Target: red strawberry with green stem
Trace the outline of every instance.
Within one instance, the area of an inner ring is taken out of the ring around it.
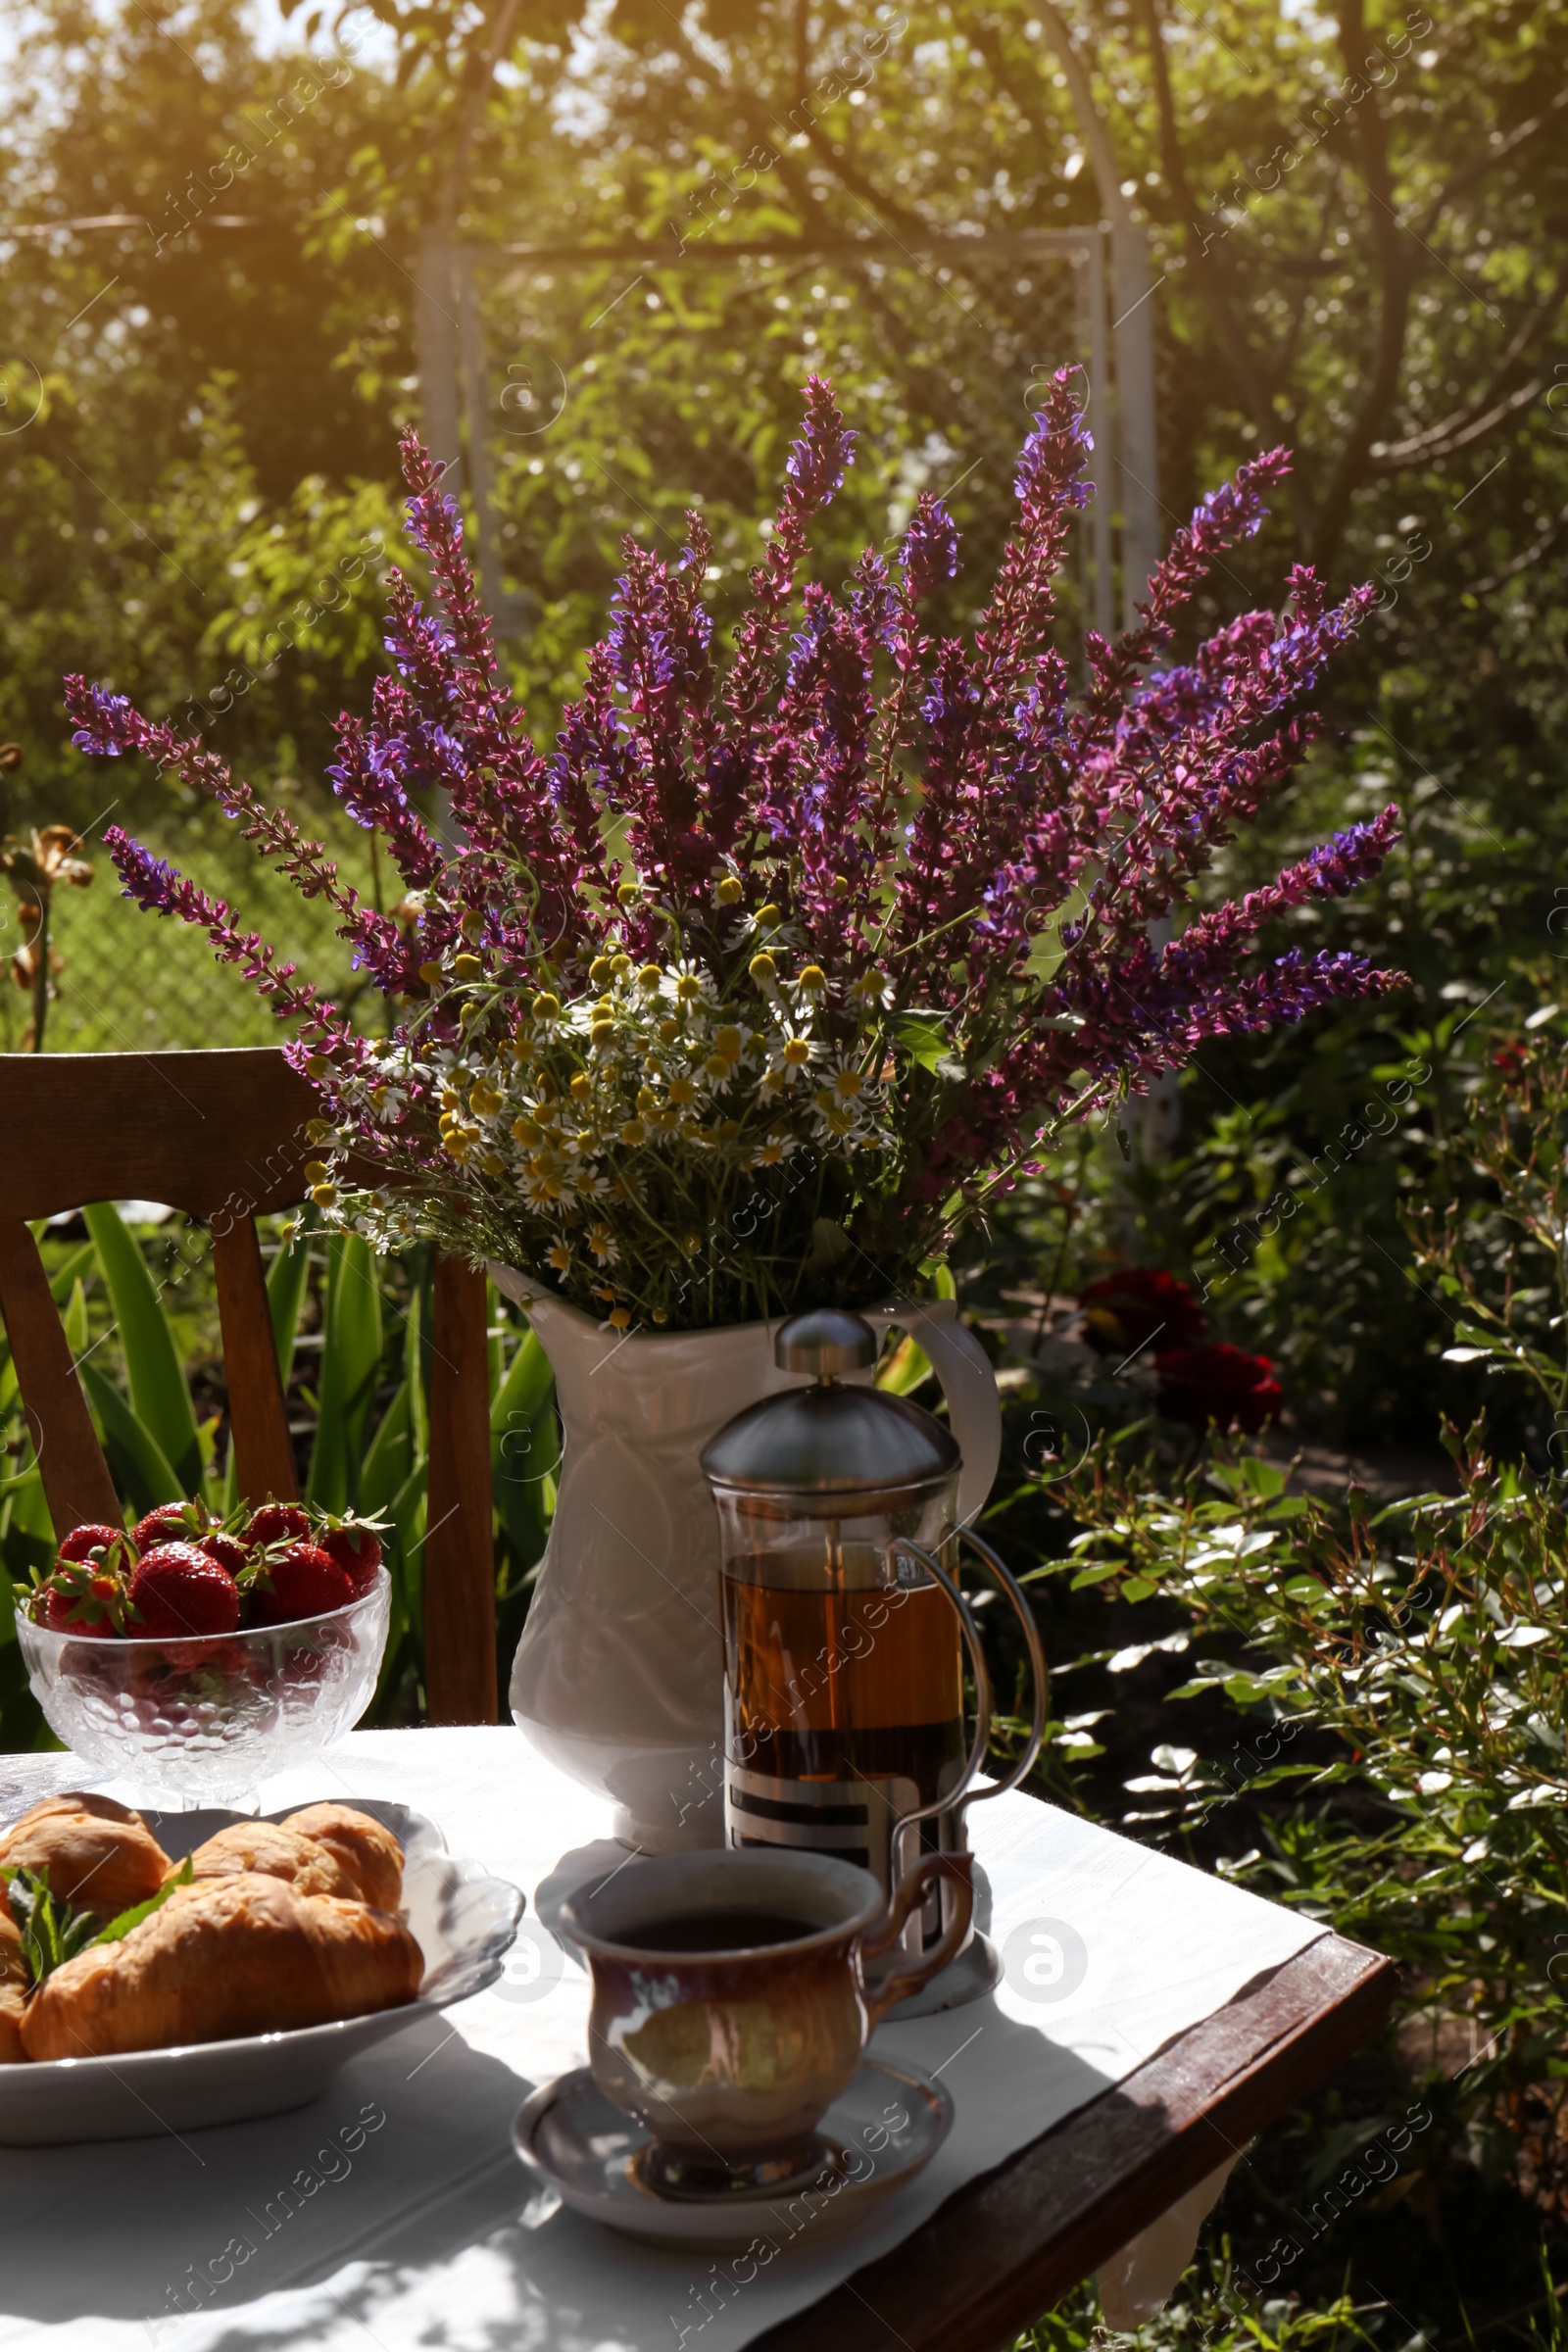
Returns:
[[[107,1556],[119,1546],[122,1555],[120,1564],[128,1566],[137,1554],[134,1540],[122,1529],[102,1523],[86,1523],[72,1530],[60,1545],[56,1565],[86,1562],[95,1552]]]
[[[329,1553],[312,1542],[302,1541],[269,1548],[253,1588],[264,1622],[279,1624],[321,1615],[345,1606],[357,1596],[349,1574]]]
[[[245,1541],[256,1546],[267,1546],[285,1541],[308,1541],[311,1536],[311,1520],[306,1510],[297,1504],[279,1502],[270,1497],[252,1513],[244,1534]]]
[[[196,1544],[176,1541],[157,1546],[142,1558],[130,1582],[129,1600],[137,1621],[132,1631],[141,1639],[168,1640],[191,1636],[222,1635],[234,1631],[239,1622],[240,1596],[234,1581],[223,1566]]]
[[[159,1505],[139,1522],[133,1532],[133,1540],[138,1551],[143,1553],[159,1545],[173,1543],[199,1543],[211,1530],[213,1522],[207,1508],[199,1502],[187,1500]]]
[[[199,1540],[198,1547],[221,1566],[231,1577],[238,1579],[249,1564],[250,1554],[247,1545],[234,1534],[224,1527],[216,1527]]]
[[[330,1516],[318,1539],[319,1545],[349,1576],[356,1598],[370,1591],[382,1558],[382,1538],[388,1531],[380,1519],[361,1519],[351,1514],[340,1517]]]
[[[39,1588],[33,1606],[34,1619],[56,1632],[69,1632],[98,1639],[112,1639],[125,1633],[128,1610],[127,1568],[129,1564],[129,1541],[120,1535],[79,1560],[63,1558]]]

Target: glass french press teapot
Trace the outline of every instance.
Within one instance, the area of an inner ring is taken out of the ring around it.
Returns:
[[[878,1356],[879,1337],[858,1314],[822,1308],[786,1321],[775,1336],[775,1361],[811,1382],[748,1407],[720,1431],[701,1456],[720,1518],[725,1676],[725,1808],[730,1844],[803,1846],[860,1864],[889,1891],[924,1850],[965,1851],[964,1808],[1018,1785],[1038,1755],[1046,1718],[1047,1675],[1037,1628],[1023,1593],[989,1544],[954,1522],[961,1455],[950,1430],[916,1405],[862,1383]],[[991,1734],[991,1688],[979,1633],[955,1575],[960,1544],[973,1548],[997,1577],[1019,1618],[1034,1679],[1033,1723],[1023,1750],[1002,1781],[974,1788]],[[921,2007],[948,2006],[996,1981],[988,1948],[962,1954],[921,1997]],[[905,1929],[904,1949],[921,1953],[940,1936],[952,1889],[939,1884]],[[963,1653],[967,1652],[978,1713],[972,1739],[963,1733]]]

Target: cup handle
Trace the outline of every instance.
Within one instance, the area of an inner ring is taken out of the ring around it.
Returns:
[[[895,1945],[912,1909],[934,1880],[945,1878],[955,1883],[956,1894],[953,1916],[937,1945],[917,1961],[889,1973],[875,1994],[864,1993],[870,2031],[875,2029],[894,2003],[920,1989],[956,1958],[967,1933],[972,1915],[972,1857],[966,1852],[928,1852],[900,1882],[881,1922],[868,1933],[859,1945],[860,1958],[876,1957]]]

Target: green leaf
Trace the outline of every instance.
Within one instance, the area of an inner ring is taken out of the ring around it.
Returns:
[[[537,1335],[529,1328],[523,1335],[491,1403],[492,1466],[498,1462],[500,1440],[507,1431],[520,1431],[530,1426],[553,1382],[553,1370]]]
[[[56,1305],[63,1308],[79,1277],[85,1272],[91,1271],[95,1258],[94,1247],[90,1240],[80,1244],[72,1250],[50,1278],[50,1292]]]
[[[22,1867],[0,1866],[0,1880],[5,1881],[10,1911],[20,1933],[23,1959],[34,1986],[92,1940],[95,1923],[89,1913],[74,1913],[51,1895],[46,1875]]]
[[[186,1490],[152,1432],[115,1387],[89,1360],[77,1364],[77,1371],[100,1431],[117,1488],[130,1497],[138,1518],[159,1503],[186,1499]]]
[[[77,1278],[71,1291],[69,1303],[62,1317],[63,1328],[74,1359],[78,1361],[86,1353],[89,1337],[86,1301],[82,1282]]]
[[[374,1257],[366,1242],[359,1237],[334,1233],[328,1240],[320,1386],[317,1427],[306,1485],[307,1499],[331,1512],[343,1512],[357,1498],[367,1426],[383,1348],[380,1296]]]
[[[286,1391],[291,1375],[299,1313],[307,1287],[311,1255],[311,1239],[303,1234],[295,1243],[281,1245],[267,1273],[267,1287],[271,1327],[282,1384]]]
[[[878,1390],[897,1396],[906,1396],[919,1387],[930,1375],[932,1368],[929,1358],[910,1335],[906,1335],[897,1348],[892,1351],[879,1366],[875,1378],[875,1385]]]
[[[894,1030],[897,1041],[906,1056],[918,1065],[947,1080],[959,1081],[966,1075],[962,1062],[955,1056],[943,1032],[932,1024],[906,1015],[895,1021]]]
[[[197,1426],[177,1353],[142,1251],[111,1203],[100,1201],[83,1209],[110,1299],[125,1360],[131,1404],[135,1415],[176,1474],[181,1494],[193,1497],[200,1493],[203,1467]]]
[[[152,1896],[121,1913],[91,1939],[92,1946],[105,1945],[121,1941],[134,1928],[161,1908],[176,1887],[192,1884],[194,1876],[191,1857],[187,1855],[176,1873]]]
[[[1119,1559],[1096,1564],[1081,1570],[1072,1578],[1069,1590],[1073,1591],[1099,1583],[1120,1573],[1125,1563]]]
[[[409,1384],[406,1379],[399,1387],[377,1428],[365,1459],[360,1483],[359,1509],[364,1515],[373,1516],[387,1512],[400,1490],[420,1460],[411,1451],[413,1433]]]

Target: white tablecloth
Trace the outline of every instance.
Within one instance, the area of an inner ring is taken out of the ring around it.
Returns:
[[[472,1854],[528,1891],[529,1910],[503,1982],[362,2054],[312,2107],[254,2124],[98,2146],[0,2151],[0,2344],[87,2352],[267,2352],[286,2344],[385,2352],[731,2352],[907,2235],[955,2190],[1100,2093],[1322,1932],[1312,1923],[1022,1795],[978,1805],[969,1817],[1008,1980],[982,2002],[879,2032],[872,2048],[939,2075],[956,2101],[955,2130],[924,2175],[864,2231],[813,2247],[808,2229],[765,2265],[640,2247],[531,2195],[509,2139],[514,2112],[537,2083],[585,2060],[586,1979],[536,1923],[534,1890],[609,1831],[609,1807],[550,1769],[511,1728],[355,1734],[314,1767],[268,1787],[263,1809],[338,1794],[400,1800],[437,1820],[453,1852]],[[0,1759],[0,1813],[16,1813],[24,1801]]]

